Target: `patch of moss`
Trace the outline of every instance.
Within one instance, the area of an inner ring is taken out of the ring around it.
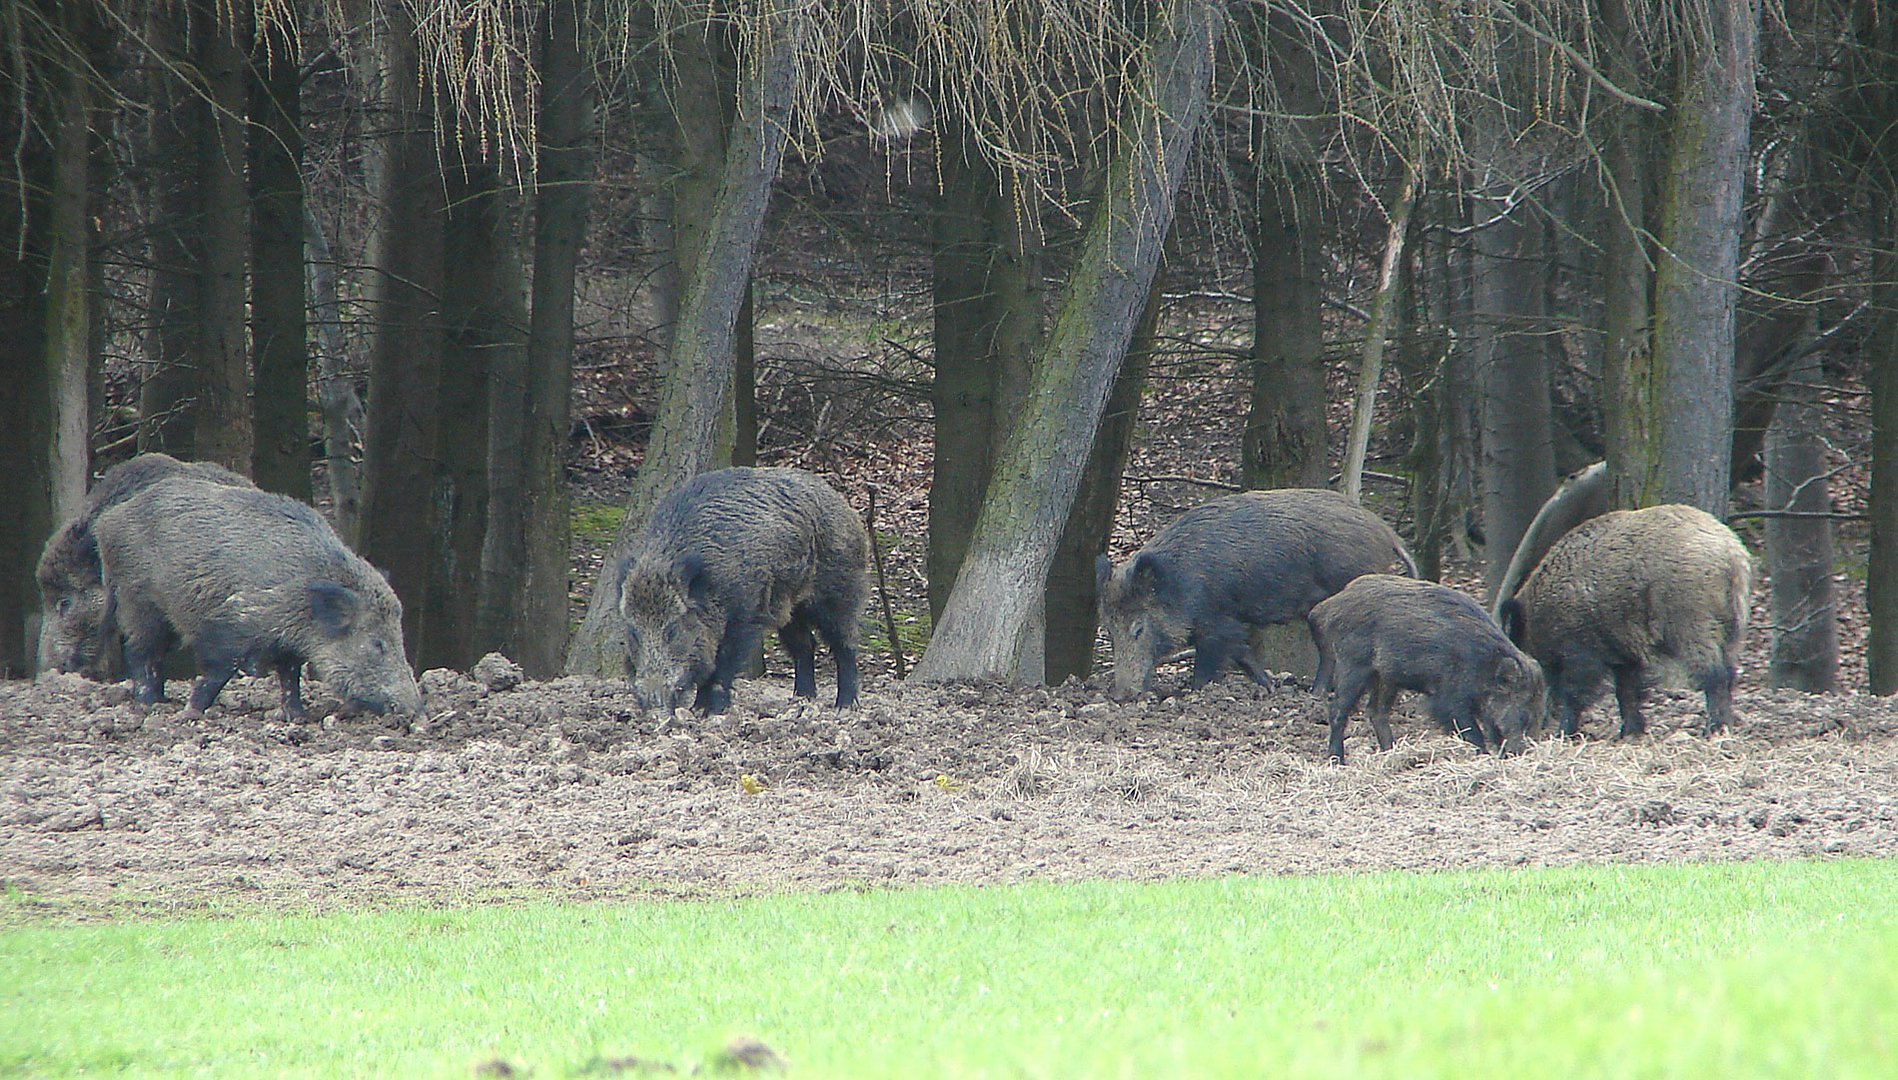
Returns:
[[[625,507],[608,504],[575,504],[571,513],[571,529],[574,539],[597,543],[610,543],[616,535],[625,514]]]

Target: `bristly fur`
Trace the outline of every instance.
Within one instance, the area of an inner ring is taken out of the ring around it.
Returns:
[[[752,656],[764,632],[776,630],[795,664],[795,693],[815,696],[814,638],[821,635],[838,663],[838,705],[849,705],[856,699],[858,625],[867,596],[868,538],[854,509],[822,480],[796,469],[733,468],[702,474],[662,498],[621,570],[620,602],[636,699],[646,708],[671,708],[688,703],[714,713],[727,707],[733,681]]]

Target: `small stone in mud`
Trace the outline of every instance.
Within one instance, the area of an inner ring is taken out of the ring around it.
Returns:
[[[472,678],[492,692],[512,690],[524,681],[524,671],[520,665],[498,652],[488,652],[469,670]]]

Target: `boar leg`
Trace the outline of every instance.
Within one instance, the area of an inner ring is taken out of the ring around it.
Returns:
[[[1619,737],[1628,738],[1643,734],[1646,730],[1646,722],[1641,710],[1641,672],[1638,666],[1629,664],[1615,667],[1613,673],[1616,699],[1621,721]]]
[[[811,627],[800,612],[794,612],[792,619],[778,630],[779,639],[792,658],[794,671],[794,697],[816,698],[815,663],[815,638]]]
[[[1721,665],[1709,673],[1701,684],[1706,701],[1707,717],[1704,734],[1711,735],[1725,729],[1733,719],[1732,700],[1732,691],[1737,672],[1732,668]]]
[[[1376,677],[1367,672],[1360,674],[1355,672],[1340,681],[1332,703],[1330,716],[1329,755],[1338,764],[1344,764],[1344,742],[1346,725],[1368,685]]]
[[[198,720],[203,718],[205,713],[225,686],[238,672],[236,663],[207,664],[201,657],[200,663],[204,670],[192,691],[186,710],[178,716],[180,720]]]
[[[850,616],[841,611],[826,607],[812,609],[808,615],[836,662],[838,686],[836,707],[843,708],[854,706],[858,700],[860,685],[858,649],[852,630]]]
[[[1194,647],[1194,668],[1190,684],[1192,689],[1200,689],[1214,681],[1222,674],[1228,663],[1243,653],[1248,645],[1244,629],[1235,620],[1196,633]]]
[[[294,656],[278,656],[273,664],[280,687],[283,708],[286,718],[293,721],[303,721],[306,717],[305,707],[300,694],[300,679],[303,660]]]
[[[1388,680],[1375,676],[1372,681],[1371,696],[1367,714],[1379,744],[1380,750],[1388,751],[1395,744],[1388,718],[1400,688]]]
[[[136,614],[128,611],[122,619],[125,632],[124,654],[127,670],[133,682],[135,701],[148,706],[161,701],[163,696],[162,667],[171,644],[172,634],[162,617],[155,611],[141,611]]]
[[[709,714],[723,714],[730,706],[733,685],[741,670],[759,647],[764,633],[764,627],[752,620],[740,620],[729,627],[718,649],[713,670],[706,683],[701,686],[694,705]]]

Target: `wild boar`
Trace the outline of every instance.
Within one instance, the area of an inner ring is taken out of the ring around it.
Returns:
[[[1317,488],[1251,492],[1215,499],[1191,508],[1163,529],[1127,563],[1117,568],[1104,555],[1096,563],[1101,620],[1113,647],[1115,694],[1125,697],[1146,689],[1156,665],[1191,648],[1195,655],[1191,687],[1202,688],[1235,662],[1254,680],[1270,688],[1274,681],[1250,655],[1252,633],[1259,628],[1304,618],[1314,606],[1363,574],[1399,570],[1414,577],[1416,564],[1396,533],[1381,519],[1337,493]]]
[[[1516,643],[1541,663],[1564,736],[1576,735],[1581,713],[1598,697],[1604,678],[1613,678],[1624,738],[1645,731],[1640,699],[1647,686],[1676,676],[1705,693],[1707,712],[1705,731],[1710,734],[1730,724],[1738,655],[1747,625],[1752,564],[1744,545],[1723,523],[1693,506],[1665,505],[1638,510],[1612,512],[1582,523],[1555,543],[1515,595],[1501,605],[1503,626]]]
[[[278,675],[286,715],[301,718],[300,674],[305,662],[328,687],[351,704],[375,711],[420,712],[421,696],[404,654],[400,602],[379,571],[348,549],[325,520],[309,506],[288,497],[185,477],[157,481],[99,515],[94,524],[107,596],[107,618],[124,634],[127,663],[139,702],[154,703],[161,698],[160,663],[176,640],[193,648],[201,673],[183,717],[200,718],[237,671],[272,667]]]
[[[1385,574],[1364,575],[1313,608],[1307,619],[1320,656],[1316,691],[1331,694],[1329,754],[1342,764],[1346,724],[1367,688],[1371,694],[1368,716],[1381,750],[1393,744],[1387,717],[1399,691],[1410,690],[1428,695],[1431,718],[1479,748],[1511,754],[1521,751],[1526,733],[1544,712],[1544,683],[1540,665],[1520,651],[1473,598],[1440,584]]]
[[[690,697],[696,709],[717,714],[729,708],[733,681],[758,647],[764,632],[775,630],[794,662],[794,694],[816,697],[814,633],[822,637],[837,662],[837,707],[854,705],[859,694],[858,627],[867,594],[868,537],[855,512],[841,496],[814,475],[790,468],[740,468],[712,471],[689,480],[662,498],[620,569],[621,606],[636,701],[645,709],[680,707]]]
[[[101,625],[106,603],[97,545],[91,527],[100,514],[158,480],[182,475],[225,486],[250,487],[251,481],[212,462],[184,462],[161,453],[145,453],[109,468],[89,491],[81,513],[59,529],[46,543],[36,571],[43,605],[38,652],[39,670],[81,672],[103,679],[117,678],[120,670],[120,644],[117,629]]]

